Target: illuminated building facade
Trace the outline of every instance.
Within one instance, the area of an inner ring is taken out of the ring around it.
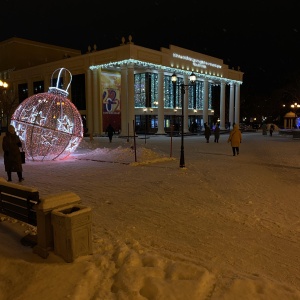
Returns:
[[[71,72],[73,77],[71,87],[69,91],[69,98],[74,104],[82,116],[86,134],[99,135],[103,134],[109,122],[123,136],[131,136],[135,133],[142,132],[157,134],[165,134],[170,131],[171,127],[175,130],[182,125],[180,115],[184,114],[184,132],[189,132],[192,124],[197,124],[200,130],[206,122],[211,125],[216,116],[212,102],[218,103],[218,120],[221,129],[225,129],[228,122],[231,124],[240,122],[240,90],[243,80],[243,73],[239,70],[231,69],[220,59],[199,53],[172,45],[159,51],[135,45],[130,35],[127,43],[123,37],[120,46],[98,51],[96,45],[86,53],[80,54],[73,49],[63,48],[47,45],[49,53],[43,53],[44,59],[37,60],[38,52],[34,57],[36,63],[29,63],[30,67],[17,68],[12,64],[4,69],[0,68],[0,79],[6,79],[18,94],[20,103],[27,98],[35,94],[47,92],[50,86],[50,78],[53,71],[59,68],[66,68]],[[178,84],[188,84],[189,76],[193,72],[196,76],[195,92],[188,88],[184,95],[184,112],[181,111],[181,99],[180,90],[174,93],[171,77],[175,73],[178,79]],[[60,53],[55,59],[51,55],[54,50]],[[44,44],[36,43],[36,46],[44,48]],[[0,45],[0,52],[3,51],[3,41]]]

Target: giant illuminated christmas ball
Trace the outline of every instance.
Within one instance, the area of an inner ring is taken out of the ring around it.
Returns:
[[[59,159],[67,158],[70,154],[76,150],[83,137],[83,127],[81,115],[73,103],[67,98],[68,94],[67,90],[70,85],[72,77],[70,72],[63,68],[55,71],[52,76],[51,83],[53,82],[53,76],[59,71],[56,83],[56,87],[50,87],[48,92],[34,95],[24,100],[17,108],[13,114],[11,119],[11,123],[15,128],[17,133],[22,141],[24,151],[26,152],[26,158],[32,160],[39,161]],[[68,71],[70,81],[66,90],[59,88],[61,76]]]

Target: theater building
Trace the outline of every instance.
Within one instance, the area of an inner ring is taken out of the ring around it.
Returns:
[[[221,129],[226,129],[226,124],[240,123],[240,90],[243,80],[243,73],[238,69],[231,69],[220,59],[172,45],[159,51],[135,45],[130,35],[128,41],[123,37],[119,46],[98,51],[96,45],[83,54],[79,51],[17,38],[13,38],[0,43],[0,79],[7,81],[11,89],[17,93],[19,103],[34,94],[47,92],[53,84],[51,78],[54,71],[60,68],[68,69],[72,75],[72,81],[68,93],[68,97],[75,105],[81,114],[87,134],[100,135],[104,133],[107,126],[110,122],[121,136],[131,136],[135,133],[144,132],[154,134],[165,134],[172,130],[179,130],[183,119],[183,131],[187,134],[196,123],[198,131],[202,129],[205,122],[212,126],[215,121],[215,110],[218,110],[218,120]],[[189,81],[189,77],[192,73],[197,77],[194,85]],[[172,82],[172,75],[176,75],[177,79],[176,86]],[[217,103],[218,107],[213,107],[213,103]]]

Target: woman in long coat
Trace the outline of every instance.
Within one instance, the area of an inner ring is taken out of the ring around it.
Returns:
[[[235,154],[239,155],[239,150],[240,144],[242,140],[242,135],[237,124],[235,124],[231,132],[230,133],[228,140],[228,143],[231,142],[232,152],[233,152],[233,156],[237,155]]]
[[[8,181],[12,181],[11,174],[12,176],[12,172],[17,172],[19,182],[23,181],[24,179],[22,176],[22,166],[20,150],[19,148],[23,146],[20,139],[18,135],[16,134],[14,126],[10,125],[9,126],[5,136],[3,137],[2,148],[4,152],[4,161],[5,171],[7,172],[8,180]]]

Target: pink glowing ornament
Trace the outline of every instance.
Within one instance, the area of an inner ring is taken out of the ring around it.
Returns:
[[[39,161],[61,159],[67,158],[70,154],[76,150],[83,137],[83,126],[81,116],[74,104],[70,100],[65,97],[69,96],[67,91],[71,83],[72,75],[67,69],[61,68],[53,72],[51,79],[51,85],[53,85],[53,76],[58,72],[56,87],[50,87],[48,92],[34,95],[24,100],[17,108],[13,114],[11,119],[11,123],[15,128],[22,141],[24,151],[26,152],[26,158],[30,160]],[[59,88],[61,81],[69,75],[69,83],[66,90]]]

